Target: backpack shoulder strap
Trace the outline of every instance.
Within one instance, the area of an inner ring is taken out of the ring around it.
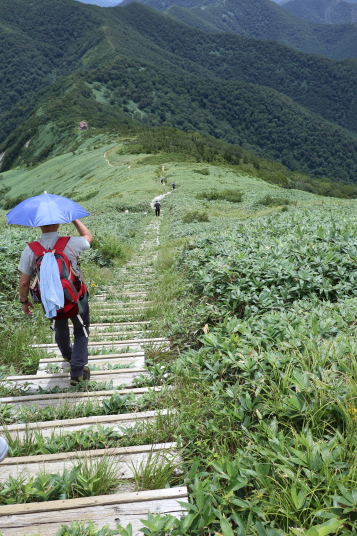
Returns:
[[[48,251],[37,241],[32,242],[28,243],[28,245],[35,255],[37,259],[39,257]]]
[[[66,247],[68,242],[70,239],[70,237],[68,236],[66,237],[60,237],[55,244],[52,249],[52,250],[55,249],[57,253],[62,253],[65,248]]]

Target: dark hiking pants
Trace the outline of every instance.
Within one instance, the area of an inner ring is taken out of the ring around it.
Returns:
[[[61,352],[62,356],[66,359],[71,359],[71,378],[77,378],[83,375],[83,368],[88,362],[88,338],[83,330],[83,326],[78,317],[76,316],[70,318],[73,324],[74,332],[74,342],[72,346],[71,341],[68,321],[70,319],[59,319],[55,321],[55,340]],[[87,301],[83,311],[80,315],[88,335],[90,323],[89,314],[89,306]]]
[[[156,216],[160,216],[160,208],[156,208],[155,210],[155,214]]]

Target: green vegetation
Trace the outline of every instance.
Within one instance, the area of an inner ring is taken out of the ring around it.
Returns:
[[[150,452],[147,460],[143,460],[139,464],[131,466],[137,491],[142,491],[156,489],[163,489],[175,484],[179,479],[174,477],[174,473],[178,466],[178,463],[169,454],[161,453],[156,453]]]
[[[282,6],[292,13],[306,20],[320,23],[339,24],[350,23],[354,18],[354,14],[355,10],[352,2],[342,1],[336,4],[331,0],[325,0],[322,2],[311,0],[290,0]]]
[[[275,206],[288,205],[292,202],[290,200],[286,198],[274,197],[268,194],[258,202],[261,204],[267,206]]]
[[[338,59],[342,59],[355,56],[356,33],[349,24],[340,24],[344,22],[350,23],[351,19],[347,20],[339,20],[340,25],[336,27],[329,24],[318,24],[309,22],[298,17],[274,3],[267,0],[252,0],[248,3],[243,1],[238,3],[233,0],[224,1],[196,0],[174,0],[164,3],[159,0],[139,0],[143,3],[163,11],[175,20],[205,32],[220,33],[225,32],[248,36],[263,40],[273,40],[305,52],[323,55]],[[324,5],[319,2],[318,7],[324,14]],[[122,5],[130,4],[133,0],[123,0]],[[310,7],[313,2],[309,2],[310,11],[314,11]],[[298,10],[302,7],[299,1]],[[294,4],[291,0],[288,4]],[[283,6],[288,8],[290,11],[290,6]],[[296,10],[291,9],[294,14]]]
[[[86,497],[107,494],[113,492],[117,487],[120,481],[116,476],[116,462],[107,457],[97,460],[86,458],[77,462],[71,470],[64,470],[62,474],[49,474],[45,472],[38,476],[27,479],[23,476],[16,478],[10,476],[8,481],[0,484],[0,505],[20,504],[32,502],[42,502],[56,500],[61,500],[71,498]]]
[[[242,201],[243,193],[238,190],[225,190],[221,191],[215,190],[210,191],[201,193],[196,195],[197,199],[205,199],[209,201],[220,200],[224,200],[229,202],[238,203]]]
[[[182,220],[184,223],[201,222],[207,222],[209,221],[209,217],[207,212],[193,211],[189,211],[183,216]]]
[[[110,530],[108,526],[98,529],[93,522],[86,523],[78,522],[73,522],[70,526],[64,525],[60,529],[57,534],[57,536],[113,536],[118,535],[118,530]],[[132,535],[128,533],[128,536],[132,536]]]
[[[87,140],[72,153],[56,157],[36,167],[9,170],[1,175],[9,198],[44,189],[49,175],[57,193],[88,197],[84,205],[92,212],[87,224],[98,238],[98,247],[83,257],[83,272],[90,274],[89,285],[116,284],[120,292],[121,245],[133,251],[142,240],[144,229],[154,216],[148,202],[171,189],[158,183],[158,168],[165,164],[165,183],[176,182],[180,187],[162,200],[163,213],[155,283],[149,298],[153,304],[146,314],[171,341],[170,352],[150,348],[147,363],[151,377],[138,379],[141,385],[170,387],[143,400],[144,407],[174,409],[153,423],[142,423],[121,436],[109,427],[96,426],[84,431],[44,437],[37,430],[20,439],[8,437],[11,457],[175,441],[183,448],[180,481],[189,487],[189,515],[183,520],[153,514],[144,529],[148,535],[201,536],[211,533],[280,536],[302,533],[343,536],[356,533],[355,507],[356,467],[356,332],[357,232],[354,225],[356,201],[329,198],[268,183],[260,177],[261,172],[272,173],[273,165],[243,150],[211,138],[204,140],[198,133],[156,128],[151,131],[139,128],[133,136],[118,136],[117,141],[105,134]],[[11,335],[27,324],[39,342],[48,340],[39,314],[33,319],[21,318],[16,300],[16,264],[24,243],[38,231],[2,225],[4,269],[11,284],[1,287],[4,329],[9,342],[2,375],[12,372],[11,359],[22,345],[23,351],[13,365],[16,372],[33,371],[39,356],[27,354],[28,343]],[[131,409],[131,399],[116,394],[98,408],[87,405],[40,410],[30,418],[48,419],[105,412],[116,414]],[[147,465],[137,468],[138,486],[145,488],[157,461],[153,458]],[[106,236],[113,266],[100,269],[96,257]],[[156,485],[173,485],[172,463],[169,459]],[[2,406],[2,420],[12,422],[12,407]],[[231,191],[243,193],[239,203],[226,201]],[[292,176],[281,167],[274,172],[282,181]],[[202,192],[223,194],[211,201],[198,195]],[[130,534],[130,527],[116,529],[118,535]],[[62,528],[71,536],[83,528]],[[30,413],[23,410],[22,419],[27,422]]]
[[[354,534],[356,529],[353,509],[356,463],[354,455],[356,403],[355,360],[355,293],[356,263],[354,219],[354,203],[310,203],[297,207],[291,205],[289,215],[274,212],[225,230],[212,221],[210,233],[203,224],[190,225],[191,239],[171,271],[176,279],[180,266],[182,279],[178,283],[187,305],[185,311],[169,311],[175,299],[160,314],[181,346],[190,347],[174,361],[169,361],[163,371],[175,385],[172,402],[182,415],[180,432],[190,464],[196,456],[196,462],[187,475],[193,505],[185,521],[151,516],[149,534],[164,534],[170,526],[171,535],[202,534],[201,527],[212,533],[235,534],[239,530],[251,535],[314,534]],[[173,230],[180,211],[178,207],[171,212],[171,221],[166,224],[168,241],[177,240],[186,230]]]

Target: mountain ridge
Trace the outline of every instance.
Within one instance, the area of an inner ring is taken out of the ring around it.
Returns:
[[[320,23],[335,24],[355,24],[357,21],[357,7],[356,2],[350,2],[346,0],[288,0],[283,6],[283,8],[296,15],[308,21]]]
[[[59,67],[57,79],[46,88],[37,90],[32,99],[15,101],[0,117],[3,133],[0,142],[0,152],[6,152],[3,162],[3,170],[19,163],[30,165],[62,150],[67,135],[69,144],[74,144],[79,120],[86,119],[93,128],[112,128],[117,125],[171,126],[185,130],[192,130],[240,145],[260,156],[280,161],[292,169],[351,182],[357,177],[356,150],[356,133],[351,130],[357,123],[357,107],[354,95],[357,69],[357,63],[353,60],[338,62],[301,53],[278,43],[256,40],[232,34],[206,34],[174,20],[166,14],[139,3],[105,9],[66,0],[34,0],[34,6],[50,6],[56,1],[57,12],[61,13],[65,4],[77,6],[91,22],[88,40],[82,43],[83,50],[75,46],[75,25],[71,27],[72,49],[69,40],[60,52],[67,46],[72,61],[70,74],[61,73]],[[54,14],[43,13],[35,22],[46,27],[46,16],[55,24]],[[52,42],[64,40],[66,34],[52,37]],[[49,54],[49,73],[56,59]],[[33,140],[28,150],[23,149],[29,138]],[[329,83],[322,83],[325,75]],[[18,6],[24,0],[16,0]]]
[[[336,59],[357,58],[357,28],[352,25],[334,25],[313,23],[298,16],[270,0],[242,0],[238,3],[234,0],[134,0],[124,0],[119,7],[134,3],[139,2],[164,12],[181,22],[206,31],[235,33],[259,39],[274,40],[303,52],[318,54]]]

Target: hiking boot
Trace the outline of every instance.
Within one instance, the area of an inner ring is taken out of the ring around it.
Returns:
[[[90,380],[90,370],[88,366],[84,366],[84,368],[83,375],[82,375],[78,377],[71,377],[70,381],[70,385],[73,387],[75,387],[81,383]]]

